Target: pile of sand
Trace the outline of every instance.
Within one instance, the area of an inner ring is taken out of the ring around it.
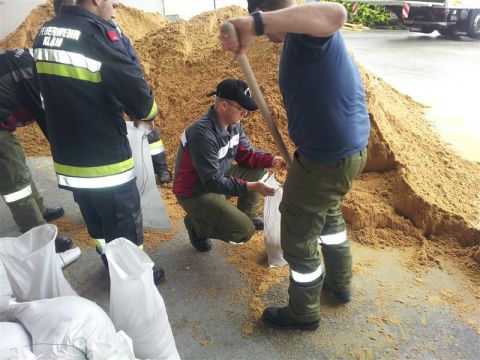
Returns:
[[[478,221],[480,212],[480,164],[464,160],[447,149],[425,120],[423,107],[408,97],[399,93],[380,79],[361,69],[366,91],[372,126],[367,167],[344,202],[344,214],[350,226],[351,237],[356,241],[374,246],[418,246],[418,255],[412,265],[420,268],[426,265],[439,266],[437,255],[442,254],[457,258],[462,266],[471,273],[478,272],[480,259],[480,233]],[[228,18],[245,14],[244,10],[238,7],[230,7],[202,14],[189,20],[170,23],[153,23],[158,29],[140,39],[138,24],[145,15],[122,7],[121,11],[129,12],[129,22],[122,23],[122,16],[117,17],[125,33],[135,39],[137,52],[143,64],[147,80],[154,90],[160,110],[157,120],[167,149],[169,164],[173,166],[180,135],[184,128],[206,111],[212,100],[205,96],[221,79],[242,76],[231,55],[221,51],[217,38],[219,25]],[[277,84],[277,69],[281,47],[259,37],[249,53],[250,61],[284,138],[288,139],[285,114]],[[31,38],[36,29],[51,13],[48,6],[39,6],[25,21],[16,32],[7,38],[9,46],[24,46],[21,42]],[[246,132],[256,147],[276,152],[274,143],[258,113],[244,120]],[[17,132],[29,155],[49,154],[47,143],[38,141],[40,137],[31,127]],[[181,219],[182,213],[171,194],[170,189],[166,189],[166,196],[170,197],[169,210],[175,213],[175,219]],[[264,249],[258,245],[255,250],[261,258]],[[246,266],[259,267],[258,263],[243,263]],[[294,147],[289,141],[287,145],[292,152]],[[280,180],[286,173],[279,173]],[[143,34],[150,30],[142,29]]]
[[[55,16],[52,0],[48,0],[45,4],[41,4],[30,12],[30,13],[18,28],[4,39],[0,40],[0,49],[23,48],[27,48],[31,47],[38,30],[44,23]],[[137,9],[124,6],[120,4],[117,11],[116,21],[129,37],[134,42],[153,30],[157,30],[163,27],[167,22],[161,14],[145,12]]]

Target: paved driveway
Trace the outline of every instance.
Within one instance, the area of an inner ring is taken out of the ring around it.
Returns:
[[[480,41],[464,37],[444,37],[435,32],[429,35],[404,31],[367,31],[361,32],[343,31],[347,45],[354,54],[356,59],[370,71],[382,78],[401,92],[411,96],[416,100],[431,107],[427,113],[427,117],[435,126],[446,142],[451,144],[464,158],[480,162],[480,94],[479,90],[480,78]]]

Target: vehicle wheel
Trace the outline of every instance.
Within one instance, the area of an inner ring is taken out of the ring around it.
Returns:
[[[455,31],[453,27],[449,27],[445,28],[440,28],[436,30],[442,35],[447,36],[453,36],[455,35]]]
[[[476,10],[471,12],[468,28],[468,33],[469,37],[474,38],[480,38],[480,11]]]
[[[429,34],[433,32],[435,30],[433,26],[425,26],[421,28],[420,27],[420,32],[422,33]]]

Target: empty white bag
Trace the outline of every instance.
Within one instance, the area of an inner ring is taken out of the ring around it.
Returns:
[[[17,301],[27,301],[43,299],[61,296],[77,295],[65,278],[56,257],[55,248],[55,240],[57,233],[57,229],[56,225],[46,224],[34,228],[18,237],[6,237],[0,239],[0,258],[3,263],[13,294]]]
[[[111,285],[110,286],[110,316],[117,330],[123,330],[132,340],[135,357],[142,359],[179,359],[179,355],[177,350],[163,299],[153,281],[153,262],[148,255],[127,239],[120,238],[108,243],[104,250],[108,260]]]
[[[96,342],[106,343],[115,339],[117,335],[114,325],[105,312],[97,305],[91,301],[78,296],[66,296],[23,303],[14,302],[11,306],[13,313],[29,332],[32,338],[33,354],[42,355],[46,359],[93,359],[92,351]]]
[[[281,214],[279,210],[279,206],[283,195],[283,189],[272,174],[265,182],[266,185],[275,189],[275,194],[272,196],[265,197],[264,204],[264,239],[269,265],[272,267],[282,266],[288,263],[283,259],[283,252],[281,248]]]

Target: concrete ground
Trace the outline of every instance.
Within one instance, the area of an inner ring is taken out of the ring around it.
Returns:
[[[411,250],[383,250],[354,246],[354,300],[347,305],[337,307],[328,296],[322,295],[322,326],[317,332],[282,331],[270,329],[258,323],[248,335],[241,332],[251,313],[248,304],[251,290],[237,268],[226,260],[223,242],[215,242],[213,250],[208,253],[198,253],[191,247],[184,228],[175,238],[159,245],[148,254],[167,270],[167,281],[158,287],[164,299],[179,353],[185,359],[480,359],[480,319],[478,313],[478,300],[471,295],[468,279],[445,260],[443,270],[431,269],[420,275],[409,268],[405,259]],[[109,281],[108,276],[95,251],[83,248],[81,258],[65,269],[65,276],[80,295],[96,302],[108,313],[109,303]],[[27,160],[33,171],[33,177],[48,206],[65,206],[67,217],[76,217],[78,213],[69,193],[57,188],[51,170],[51,158],[32,158]],[[0,205],[0,237],[19,234],[3,201]],[[287,281],[266,291],[263,299],[266,304],[283,304],[287,298]]]

